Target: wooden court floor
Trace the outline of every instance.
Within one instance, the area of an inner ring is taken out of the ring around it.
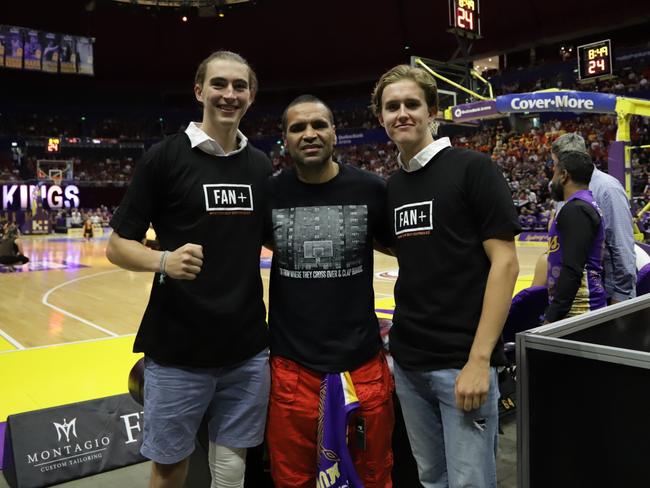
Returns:
[[[110,264],[105,257],[106,236],[89,241],[61,236],[42,237],[25,237],[25,253],[32,261],[19,272],[0,274],[0,423],[10,414],[127,392],[127,373],[139,356],[131,352],[132,343],[149,295],[152,279],[152,274],[124,271]],[[394,306],[393,294],[397,265],[395,258],[375,253],[375,278],[376,308],[379,316],[389,317]],[[516,290],[530,285],[535,261],[545,248],[542,244],[517,243],[521,274]],[[264,251],[261,260],[261,271],[267,300],[270,252]]]

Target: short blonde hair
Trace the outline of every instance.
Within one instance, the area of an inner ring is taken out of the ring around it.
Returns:
[[[410,80],[415,82],[424,92],[426,102],[429,109],[433,108],[437,112],[439,104],[436,80],[429,73],[422,69],[409,66],[410,65],[397,65],[382,75],[374,87],[371,97],[371,108],[376,117],[381,114],[383,90],[389,85],[404,80]]]

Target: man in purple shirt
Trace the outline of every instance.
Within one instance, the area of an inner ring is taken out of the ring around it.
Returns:
[[[595,167],[589,185],[589,189],[592,193],[602,212],[605,237],[605,246],[603,258],[603,280],[608,302],[612,304],[636,297],[636,268],[632,219],[628,197],[621,183],[613,177]],[[557,155],[564,151],[579,151],[588,154],[585,144],[585,140],[577,133],[567,133],[557,138],[552,145],[552,160],[557,161]]]
[[[552,322],[606,306],[606,295],[602,280],[602,263],[604,243],[604,235],[602,213],[588,188],[593,171],[593,165],[588,155],[578,151],[564,151],[559,154],[551,183],[551,196],[555,201],[567,201],[559,212],[550,229],[547,280],[549,295],[549,305],[545,314],[545,322]]]

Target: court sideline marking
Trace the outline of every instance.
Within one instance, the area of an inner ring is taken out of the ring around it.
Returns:
[[[105,341],[122,338],[128,337],[132,337],[136,336],[136,333],[131,333],[127,334],[119,335],[116,337],[103,337],[99,338],[78,340],[76,341],[65,342],[28,347],[23,347],[22,351],[31,351],[41,349],[46,349],[55,347],[72,345]],[[4,351],[0,351],[0,355],[18,352],[17,350],[6,350]]]
[[[23,345],[8,334],[1,329],[0,330],[0,336],[3,338],[12,345],[18,350],[23,350],[26,348]]]
[[[76,282],[103,275],[124,271],[121,269],[116,269],[92,274],[66,281],[50,289],[43,295],[42,304],[51,308],[65,315],[100,331],[112,337],[119,337],[119,335],[92,322],[76,315],[52,304],[47,301],[51,293],[63,287]]]

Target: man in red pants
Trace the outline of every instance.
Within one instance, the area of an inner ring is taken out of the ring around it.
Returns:
[[[293,101],[283,115],[284,143],[296,164],[270,180],[274,253],[271,274],[269,318],[271,345],[271,391],[267,435],[272,475],[276,488],[313,488],[317,486],[337,487],[341,486],[358,487],[391,487],[392,452],[391,441],[394,419],[392,398],[393,384],[383,351],[374,307],[373,278],[373,246],[375,239],[386,243],[386,184],[380,177],[355,167],[335,162],[332,157],[336,137],[331,110],[314,96],[304,95]],[[337,385],[339,396],[323,391],[323,412],[319,423],[321,383],[327,373],[339,373],[345,381]],[[359,406],[346,423],[346,419],[357,399]],[[345,451],[346,424],[348,428],[349,457]],[[344,442],[317,442],[335,436]]]

